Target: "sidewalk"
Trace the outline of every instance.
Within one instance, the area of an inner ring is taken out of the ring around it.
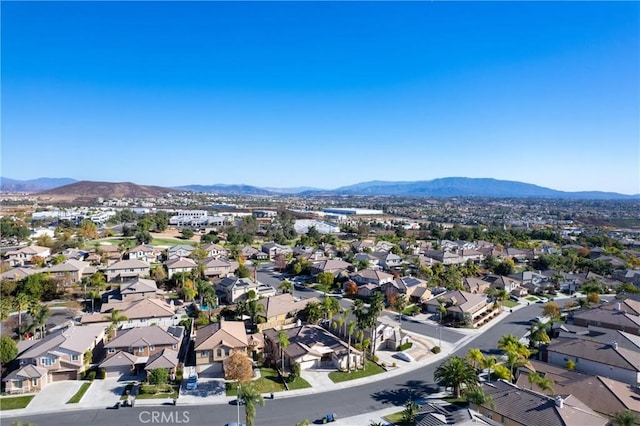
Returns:
[[[430,355],[411,363],[403,363],[401,367],[376,375],[339,383],[333,383],[328,377],[329,370],[320,372],[306,371],[302,372],[303,377],[313,386],[309,388],[278,392],[275,397],[280,399],[346,389],[404,374],[408,372],[443,360],[460,347],[480,336],[508,314],[509,310],[505,307],[502,313],[494,318],[487,324],[479,329],[467,329],[464,337],[454,344],[443,342],[442,351],[438,354]],[[34,410],[31,404],[27,408],[0,412],[0,419],[14,417],[27,414],[31,415],[51,413],[63,411],[74,411],[93,408],[106,408],[104,401],[89,401],[85,400],[77,404],[62,404],[50,409],[44,408]],[[372,422],[379,422],[387,424],[381,417],[403,410],[403,406],[394,406],[377,411],[338,420],[334,424],[351,426],[368,424]],[[177,399],[177,405],[206,405],[227,404],[236,398],[222,393],[199,400],[195,398]],[[136,406],[159,406],[172,404],[173,400],[167,399],[136,400]],[[431,338],[419,334],[419,339],[431,340]],[[513,310],[524,307],[520,305]],[[116,399],[114,394],[114,404]],[[408,332],[413,335],[416,333]]]

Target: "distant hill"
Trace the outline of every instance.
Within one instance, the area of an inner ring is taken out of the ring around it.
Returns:
[[[39,192],[78,182],[74,179],[68,178],[48,178],[46,177],[29,180],[17,180],[4,177],[0,177],[0,191],[5,192]]]
[[[84,199],[101,197],[106,199],[111,198],[158,198],[177,191],[173,189],[156,186],[143,186],[128,182],[113,183],[108,182],[80,181],[71,184],[41,192],[37,195],[54,198],[69,199]]]
[[[269,190],[253,186],[240,184],[229,185],[221,184],[215,184],[213,185],[189,185],[177,187],[174,189],[196,192],[202,192],[222,194],[252,195],[272,195],[276,193]]]
[[[273,193],[284,194],[298,194],[307,192],[311,192],[324,191],[324,190],[318,188],[312,187],[300,187],[282,188],[266,187],[262,188]]]
[[[374,181],[361,183],[336,189],[329,192],[338,195],[386,195],[432,197],[488,197],[511,198],[557,198],[580,199],[630,199],[639,198],[639,195],[627,195],[609,192],[567,192],[555,190],[531,184],[513,181],[498,180],[489,178],[475,178],[451,177],[424,181],[400,182]]]

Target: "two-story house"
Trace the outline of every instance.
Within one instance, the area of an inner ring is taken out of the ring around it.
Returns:
[[[189,258],[176,257],[170,259],[165,262],[165,266],[167,270],[167,278],[170,279],[172,278],[174,274],[181,272],[181,273],[190,272],[197,267],[197,263],[193,260]]]
[[[168,326],[175,325],[180,321],[180,315],[176,313],[176,307],[172,304],[166,303],[164,300],[152,298],[145,298],[140,300],[130,301],[111,301],[101,306],[101,312],[88,314],[83,315],[80,320],[82,324],[111,324],[111,313],[117,310],[121,314],[127,318],[119,323],[120,328],[145,327],[152,325]]]
[[[133,260],[139,260],[150,264],[158,261],[161,254],[161,250],[157,249],[150,245],[146,244],[142,244],[132,248],[128,250],[126,255],[128,259]]]
[[[45,259],[51,255],[51,251],[48,247],[44,247],[33,245],[10,251],[6,253],[4,257],[7,263],[11,266],[23,266],[31,263],[34,256],[35,257],[39,257]]]
[[[210,372],[221,372],[223,369],[223,363],[232,353],[237,352],[247,353],[249,344],[244,322],[240,321],[230,321],[222,320],[219,322],[210,324],[196,330],[196,335],[194,346],[196,368],[198,373],[205,371]]]
[[[121,301],[125,302],[129,302],[147,298],[154,298],[161,297],[165,293],[158,289],[156,282],[154,280],[138,278],[127,282],[121,283],[119,288]]]
[[[227,303],[233,303],[246,297],[247,293],[252,290],[255,292],[258,297],[268,297],[276,294],[275,288],[247,278],[241,278],[233,276],[231,277],[226,277],[219,281],[215,285],[217,295]]]
[[[138,260],[122,260],[109,265],[105,270],[106,278],[108,282],[119,281],[121,282],[129,279],[149,276],[150,272],[150,265],[145,262]]]
[[[233,274],[239,267],[239,262],[227,260],[219,257],[208,257],[202,261],[205,268],[204,274],[209,278],[221,278],[226,277]]]
[[[63,380],[77,380],[86,369],[91,361],[92,351],[101,349],[105,338],[105,326],[77,326],[72,325],[52,333],[39,340],[25,341],[25,346],[17,358],[21,367],[7,375],[4,379],[6,391],[10,393],[17,392],[35,392],[40,390],[50,383]]]

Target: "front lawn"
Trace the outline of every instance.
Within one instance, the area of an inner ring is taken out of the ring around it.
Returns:
[[[153,246],[164,246],[187,245],[194,245],[197,243],[196,242],[188,240],[177,239],[165,238],[153,238],[150,244]]]
[[[8,410],[19,409],[27,407],[35,395],[29,395],[25,396],[14,397],[4,398],[0,398],[0,411]]]
[[[271,368],[260,368],[261,378],[252,381],[253,386],[261,393],[267,393],[284,391],[285,389],[284,385],[276,370]],[[312,386],[307,381],[300,377],[292,381],[287,383],[290,390],[297,389],[308,388]],[[233,396],[237,395],[237,383],[231,382],[226,384],[226,392],[227,396]]]
[[[370,376],[384,372],[384,369],[375,363],[369,360],[365,360],[365,369],[356,371],[346,372],[335,371],[328,374],[329,378],[335,383],[347,381]]]
[[[80,402],[80,401],[90,386],[91,386],[92,382],[86,382],[81,385],[80,389],[76,392],[76,394],[71,397],[67,403],[67,404],[71,404]]]
[[[391,424],[397,426],[411,426],[411,424],[403,421],[403,414],[404,410],[396,413],[393,413],[383,417],[383,419],[387,421]]]
[[[539,299],[538,298],[534,296],[529,296],[525,298],[530,301],[535,302]]]
[[[168,384],[162,385],[141,385],[136,399],[149,399],[172,398],[177,398],[178,394],[178,387]]]
[[[504,302],[503,300],[503,305],[508,308],[512,308],[519,305],[519,303],[511,300],[505,300]]]
[[[420,313],[421,309],[418,305],[413,305],[404,309],[402,313],[405,315],[412,316],[412,315]]]

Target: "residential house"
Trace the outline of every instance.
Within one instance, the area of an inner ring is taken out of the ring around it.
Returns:
[[[542,351],[542,360],[558,366],[565,366],[570,359],[575,365],[575,370],[589,374],[603,376],[635,386],[640,385],[640,351],[635,351],[620,347],[614,342],[608,344],[584,339],[558,337]]]
[[[600,376],[596,376],[568,370],[564,367],[560,367],[538,361],[531,360],[529,365],[518,368],[516,386],[545,394],[573,395],[592,409],[598,413],[606,416],[613,417],[620,411],[629,410],[640,416],[640,407],[638,403],[635,389],[628,384]],[[529,372],[535,372],[544,377],[553,381],[553,389],[545,391],[530,382],[528,376]]]
[[[240,254],[246,259],[264,260],[268,260],[269,258],[268,254],[263,252],[262,251],[250,246],[245,246],[240,249]]]
[[[122,254],[121,249],[117,245],[101,243],[97,248],[97,252],[102,254],[106,259],[108,264],[110,264],[122,260]]]
[[[127,282],[121,283],[119,289],[121,301],[128,302],[139,300],[145,298],[154,298],[161,297],[165,293],[158,289],[156,282],[154,280],[138,278]]]
[[[577,425],[604,426],[608,424],[609,420],[592,410],[585,404],[573,395],[558,396],[554,398],[526,389],[522,388],[502,380],[490,383],[481,383],[482,390],[491,397],[492,402],[478,406],[472,402],[471,408],[479,412],[486,417],[500,424],[518,426],[545,425],[572,426]]]
[[[227,258],[229,255],[229,250],[217,244],[209,244],[201,247],[206,253],[207,257],[212,258],[218,258],[222,257]]]
[[[382,285],[382,290],[387,294],[391,293],[397,295],[403,294],[406,295],[408,301],[418,303],[428,300],[431,296],[431,292],[428,288],[427,282],[412,276],[404,276]]]
[[[230,304],[242,299],[245,298],[247,293],[252,290],[255,292],[258,297],[266,297],[275,295],[276,291],[273,287],[247,278],[241,278],[233,276],[226,277],[214,284],[219,298]]]
[[[340,259],[327,259],[329,260],[324,260],[313,263],[310,268],[310,273],[313,277],[319,274],[319,273],[328,272],[332,273],[335,276],[345,273],[347,273],[348,269],[353,266],[351,264]]]
[[[108,282],[118,281],[122,282],[128,279],[144,277],[149,276],[150,272],[150,265],[140,260],[122,260],[112,264],[105,269],[106,278]]]
[[[280,254],[285,255],[293,253],[293,249],[289,246],[278,244],[274,242],[263,244],[261,248],[262,252],[267,254],[269,260],[273,261],[276,255]]]
[[[360,241],[355,241],[352,246],[354,251],[358,253],[367,252],[372,252],[375,246],[375,242],[370,240],[364,240]]]
[[[370,269],[363,269],[351,275],[350,278],[359,285],[372,284],[379,287],[385,284],[393,281],[394,277],[393,275],[382,271]]]
[[[178,245],[170,247],[167,251],[167,260],[171,260],[179,258],[184,258],[189,257],[194,249],[194,247],[190,245]]]
[[[119,377],[133,375],[147,369],[154,356],[167,350],[172,351],[165,353],[166,357],[172,359],[175,352],[176,363],[169,367],[173,372],[177,364],[177,354],[179,353],[185,332],[184,327],[178,326],[163,327],[159,326],[150,326],[125,329],[118,331],[113,339],[105,345],[106,355],[105,360],[100,364],[100,368],[104,368],[108,377]],[[115,361],[110,359],[116,357]]]
[[[309,302],[320,302],[317,298],[302,299],[294,298],[291,294],[285,293],[284,294],[276,295],[260,299],[259,302],[264,307],[264,311],[258,315],[263,318],[264,322],[259,322],[258,329],[263,330],[267,328],[276,328],[294,323],[299,312],[305,309]]]
[[[463,279],[463,286],[464,290],[470,293],[475,294],[484,294],[489,289],[491,284],[490,282],[477,277],[469,277]]]
[[[168,371],[170,378],[174,379],[179,363],[178,352],[170,349],[164,349],[158,352],[157,352],[149,357],[144,369],[148,375],[150,371],[157,369],[164,369]]]
[[[380,262],[380,258],[375,256],[371,253],[364,252],[360,252],[355,254],[354,259],[354,263],[359,262],[366,261],[371,266],[378,266]]]
[[[640,269],[618,269],[613,271],[612,276],[618,280],[624,283],[631,283],[637,286],[640,286]]]
[[[170,279],[177,273],[187,273],[193,271],[197,267],[197,263],[193,260],[189,258],[175,257],[170,259],[165,262],[165,266],[167,270],[167,278]]]
[[[467,426],[477,426],[488,425],[495,426],[495,424],[478,413],[468,408],[463,408],[453,404],[443,403],[428,403],[421,406],[415,416],[415,426],[444,426],[448,425]]]
[[[313,368],[334,368],[346,371],[348,362],[348,345],[330,332],[317,325],[305,325],[281,330],[287,335],[289,343],[284,350],[284,364],[289,367],[295,363],[299,364],[302,370]],[[281,350],[278,336],[279,330],[272,328],[264,330],[265,342],[265,353],[271,361],[279,365],[281,358]],[[352,369],[363,364],[362,351],[351,348],[351,354],[350,365]]]
[[[161,254],[161,250],[157,249],[150,245],[146,244],[142,244],[132,248],[127,251],[126,257],[131,260],[139,260],[150,264],[158,261]]]
[[[403,261],[402,257],[390,252],[373,252],[371,255],[379,259],[377,264],[381,266],[386,270],[390,270],[398,268],[402,265]]]
[[[21,392],[19,393],[39,391],[50,383],[63,380],[78,380],[89,364],[85,360],[85,354],[92,351],[101,349],[105,336],[105,327],[99,326],[77,326],[71,325],[48,335],[42,339],[34,341],[29,341],[30,345],[17,356],[20,367],[3,379],[5,383],[5,388],[8,393]]]
[[[490,287],[494,289],[501,290],[505,290],[508,294],[513,292],[520,287],[521,283],[519,280],[510,277],[498,275],[494,275],[490,274],[482,278],[484,280],[490,283]]]
[[[221,278],[229,276],[233,274],[239,268],[239,263],[235,261],[231,261],[220,257],[209,257],[202,260],[205,269],[204,273],[206,277],[211,278]]]
[[[424,256],[432,259],[445,265],[453,265],[462,264],[467,261],[461,256],[454,252],[443,250],[428,250],[424,252]]]
[[[21,267],[10,269],[0,274],[0,280],[16,281],[20,281],[28,276],[33,274],[42,272],[42,269],[37,269]]]
[[[196,368],[199,373],[204,371],[211,372],[221,372],[223,369],[223,363],[233,352],[240,352],[247,354],[249,344],[244,322],[240,321],[227,321],[222,319],[220,322],[210,324],[196,330],[196,336],[194,344],[195,360]]]
[[[57,281],[68,285],[82,281],[82,278],[88,277],[97,272],[97,269],[88,262],[72,259],[68,259],[63,263],[57,264],[43,269],[42,272],[47,272]]]
[[[446,317],[450,318],[453,322],[463,322],[472,324],[475,326],[488,317],[491,313],[491,305],[488,303],[485,295],[474,294],[463,291],[458,290],[451,291],[441,294],[436,298],[432,298],[423,304],[427,311],[431,313],[439,313],[440,302],[442,302],[447,312]]]
[[[395,245],[396,244],[386,241],[383,240],[376,242],[374,246],[372,247],[372,251],[373,253],[377,252],[380,253],[382,252],[387,253],[391,251]]]
[[[180,315],[176,314],[176,310],[175,306],[160,299],[149,298],[146,298],[134,301],[115,301],[104,303],[101,307],[101,313],[84,314],[80,320],[82,324],[111,324],[110,316],[113,311],[117,310],[128,318],[119,324],[120,328],[124,329],[136,327],[146,327],[152,325],[169,326],[176,325],[180,320]]]
[[[10,266],[24,266],[32,263],[33,257],[38,257],[45,259],[51,255],[51,251],[48,247],[44,247],[33,245],[10,251],[5,253],[4,257],[7,262]]]
[[[575,325],[586,327],[591,325],[599,327],[623,331],[640,336],[640,315],[636,314],[632,307],[628,306],[627,301],[615,301],[614,303],[602,305],[597,307],[585,309],[572,314],[569,319]],[[634,301],[628,303],[632,306]]]
[[[459,257],[460,256],[461,256],[465,263],[469,261],[473,262],[474,263],[479,263],[483,261],[485,257],[483,253],[477,250],[473,249],[463,249],[458,252]]]

